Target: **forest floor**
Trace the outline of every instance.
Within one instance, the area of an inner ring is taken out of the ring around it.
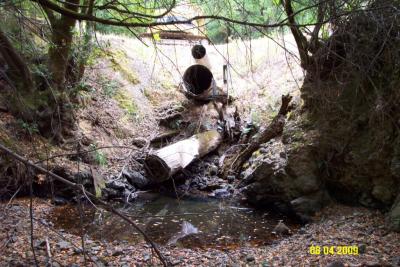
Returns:
[[[345,264],[332,266],[400,266],[400,248],[398,244],[400,233],[387,232],[384,228],[384,217],[380,212],[358,207],[350,207],[339,205],[332,205],[314,217],[315,221],[304,226],[293,234],[276,241],[272,245],[258,247],[242,246],[232,249],[221,250],[209,248],[196,248],[192,249],[169,246],[160,247],[163,253],[173,265],[178,266],[327,266],[333,262]],[[48,218],[54,207],[46,199],[33,198],[33,238],[33,245],[39,266],[44,266],[51,261],[53,266],[82,266],[85,262],[82,252],[81,237],[69,233],[61,229],[56,229],[53,224]],[[31,248],[31,241],[29,206],[29,198],[0,203],[0,241],[0,266],[34,266],[33,254]],[[134,244],[123,241],[106,242],[92,239],[85,237],[85,246],[87,266],[159,266],[160,263],[148,244],[140,242]],[[359,255],[323,255],[322,246],[358,246]],[[321,247],[321,255],[310,254],[310,249],[312,245]]]

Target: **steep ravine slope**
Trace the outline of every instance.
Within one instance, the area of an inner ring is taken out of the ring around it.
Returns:
[[[400,59],[400,42],[398,37],[400,30],[400,21],[394,3],[392,8],[378,9],[383,4],[377,1],[371,5],[372,11],[358,13],[351,16],[348,21],[343,21],[335,32],[313,58],[314,64],[309,70],[301,90],[303,105],[290,116],[281,139],[272,141],[252,157],[252,164],[244,173],[244,190],[250,202],[262,206],[271,205],[287,212],[293,212],[306,220],[311,215],[333,200],[348,204],[376,208],[387,213],[387,227],[400,232],[400,135],[400,112],[398,104],[400,99],[400,68],[398,63]]]

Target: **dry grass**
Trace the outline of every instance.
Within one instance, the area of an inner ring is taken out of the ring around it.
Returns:
[[[303,81],[303,73],[295,57],[297,53],[293,38],[289,35],[275,37],[275,41],[265,38],[248,41],[233,41],[227,45],[205,45],[212,67],[212,71],[218,86],[222,87],[238,99],[235,104],[239,106],[246,117],[251,116],[256,122],[270,117],[279,106],[281,94],[292,93],[298,96],[298,90]],[[154,107],[173,102],[178,102],[182,100],[182,96],[178,91],[178,87],[181,82],[184,71],[191,65],[195,63],[191,55],[191,48],[193,44],[185,41],[175,41],[171,40],[155,44],[148,40],[143,43],[136,39],[122,36],[108,35],[100,35],[97,39],[109,44],[109,49],[118,49],[124,51],[131,67],[138,75],[141,82],[132,89],[141,91]],[[227,85],[223,85],[223,68],[224,64],[230,64],[231,79]]]

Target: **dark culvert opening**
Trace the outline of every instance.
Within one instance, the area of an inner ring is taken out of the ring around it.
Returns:
[[[207,90],[211,86],[213,78],[213,76],[210,70],[206,67],[202,65],[191,65],[185,72],[183,76],[183,81],[186,89],[190,92],[195,95],[198,95],[202,93]]]
[[[197,45],[193,46],[193,47],[191,51],[192,55],[195,59],[200,59],[204,57],[206,53],[206,50],[204,46],[202,45]]]

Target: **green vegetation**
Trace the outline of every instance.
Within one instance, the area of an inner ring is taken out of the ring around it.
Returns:
[[[98,150],[96,145],[95,144],[91,144],[89,147],[90,150],[96,150],[92,152],[94,153],[93,154],[95,162],[102,167],[107,165],[108,160],[106,155],[100,150]]]
[[[127,60],[127,56],[126,52],[120,49],[113,49],[108,46],[102,48],[98,47],[94,47],[88,59],[88,66],[94,66],[97,60],[103,58],[107,59],[111,64],[112,69],[121,73],[124,77],[128,81],[133,84],[139,84],[139,78],[129,65],[129,61]]]
[[[18,125],[23,129],[26,134],[31,135],[39,133],[38,127],[36,123],[33,122],[33,123],[26,122],[20,119],[18,120],[17,121]]]
[[[138,108],[134,100],[130,94],[126,90],[120,89],[119,90],[118,89],[113,97],[118,103],[120,107],[121,108],[129,115],[135,118],[138,116]]]
[[[229,0],[225,1],[211,0],[207,1],[193,0],[191,2],[201,7],[206,14],[217,14],[220,16],[228,17],[236,20],[264,24],[271,24],[280,22],[285,17],[280,0],[255,0],[243,1]],[[248,39],[261,37],[278,29],[274,28],[267,31],[244,25],[237,25],[221,20],[210,20],[206,25],[207,35],[213,43],[222,43],[227,42],[228,38],[238,39]],[[312,8],[300,13],[296,16],[298,23],[316,23],[316,8]],[[296,11],[313,4],[313,1],[307,0],[309,1],[302,0],[304,1],[296,1],[293,5]]]

